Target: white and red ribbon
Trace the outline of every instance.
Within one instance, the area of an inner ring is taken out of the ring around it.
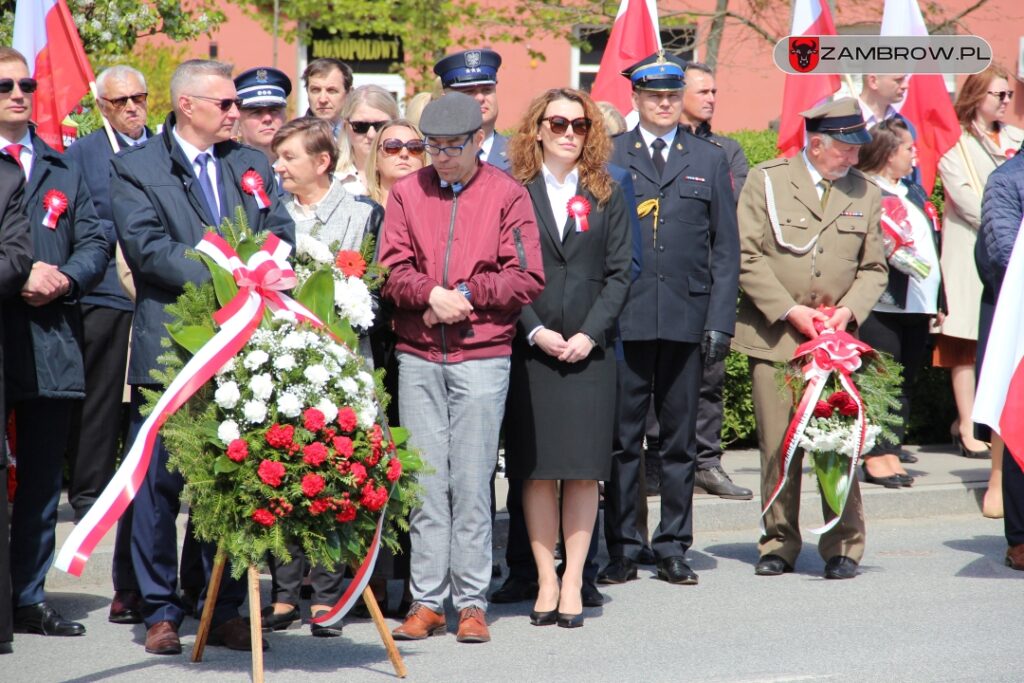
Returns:
[[[567,204],[567,208],[569,215],[573,217],[575,222],[575,232],[587,232],[589,228],[588,216],[591,210],[591,206],[588,200],[580,195],[576,195],[569,200]]]
[[[117,472],[86,515],[75,527],[63,545],[55,561],[57,568],[79,577],[91,554],[102,538],[117,521],[134,498],[146,476],[159,430],[169,417],[183,405],[230,360],[237,355],[260,325],[265,307],[275,310],[289,310],[298,318],[319,327],[324,325],[313,313],[280,291],[294,287],[296,281],[295,274],[287,262],[291,247],[271,233],[263,245],[245,264],[222,236],[208,232],[196,248],[234,275],[239,291],[231,301],[212,316],[221,329],[202,346],[182,369],[161,397],[140,430]]]
[[[51,189],[43,196],[43,207],[47,211],[42,221],[43,226],[52,230],[56,229],[59,218],[66,210],[68,206],[68,201],[66,195],[58,189]]]
[[[265,190],[263,179],[257,171],[250,169],[244,173],[241,179],[242,190],[254,197],[260,210],[267,209],[270,205],[270,199]]]
[[[854,425],[854,457],[850,458],[848,476],[851,483],[856,475],[856,469],[866,436],[867,425],[864,403],[850,375],[861,367],[861,355],[874,351],[871,347],[843,331],[823,330],[816,339],[806,342],[797,348],[792,357],[794,361],[808,356],[810,360],[801,368],[807,384],[782,441],[779,477],[768,500],[764,502],[761,517],[761,530],[764,534],[764,516],[785,485],[787,473],[798,449],[800,440],[813,414],[814,408],[826,385],[826,381],[833,372],[838,373],[840,384],[856,403],[858,410]],[[836,515],[822,526],[811,530],[814,534],[822,534],[835,526],[841,517],[841,513]],[[842,509],[845,509],[849,487],[843,497]]]

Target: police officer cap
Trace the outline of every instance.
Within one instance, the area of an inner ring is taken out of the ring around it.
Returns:
[[[285,73],[277,69],[269,67],[258,67],[247,70],[235,77],[234,82],[238,97],[241,101],[241,108],[253,108],[282,106],[287,106],[287,97],[290,93],[292,88],[291,81]]]
[[[501,57],[498,53],[488,49],[476,49],[456,53],[445,57],[435,64],[433,71],[441,80],[443,88],[466,88],[481,85],[497,85],[497,73],[502,61]]]
[[[454,92],[447,94],[436,100],[429,103],[425,108],[420,119],[420,129],[425,136],[438,138],[451,137],[472,133],[476,131],[482,127],[482,117],[479,103],[473,98],[462,93]]]
[[[684,86],[684,65],[673,56],[667,55],[662,51],[658,51],[621,72],[621,75],[630,79],[633,89],[656,90],[664,91],[681,90]]]
[[[834,101],[822,104],[810,110],[800,113],[805,119],[806,131],[826,134],[833,138],[846,143],[859,145],[871,142],[871,136],[867,129],[858,100],[849,97],[845,97]]]

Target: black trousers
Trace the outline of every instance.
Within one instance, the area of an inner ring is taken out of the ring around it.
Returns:
[[[0,644],[13,641],[13,605],[7,597],[11,595],[10,557],[9,540],[9,523],[7,485],[8,472],[4,463],[3,455],[0,455]],[[5,448],[5,444],[0,444],[0,448]]]
[[[77,514],[84,515],[96,500],[113,475],[118,455],[118,444],[127,435],[128,413],[126,404],[122,402],[132,315],[130,311],[89,304],[82,304],[83,342],[83,355],[86,379],[86,396],[74,418],[68,452],[71,474],[68,495],[70,504]]]
[[[721,467],[721,459],[723,451],[721,443],[721,432],[724,414],[723,397],[725,373],[725,359],[709,366],[703,367],[702,372],[696,424],[697,468],[703,470]]]
[[[1004,451],[1003,476],[1004,532],[1009,546],[1024,544],[1024,472],[1010,452]]]
[[[915,380],[928,353],[929,321],[931,316],[927,314],[904,313],[872,312],[860,327],[860,336],[861,340],[877,349],[891,354],[903,367],[903,372],[899,395],[901,423],[893,427],[893,431],[897,438],[897,442],[893,444],[878,443],[864,456],[868,457],[892,452],[902,445],[910,412],[910,395]]]
[[[697,445],[695,431],[702,367],[699,344],[659,340],[649,341],[627,341],[623,343],[623,358],[618,367],[618,409],[611,481],[605,486],[605,532],[610,556],[635,560],[644,542],[637,530],[638,482],[648,408],[653,397],[655,412],[660,426],[661,482],[661,522],[652,535],[651,546],[658,559],[684,556],[692,543],[692,504]]]
[[[287,546],[293,560],[285,563],[268,554],[268,563],[272,579],[272,601],[298,606],[300,602],[300,591],[307,569],[313,591],[312,604],[334,605],[341,598],[345,567],[340,567],[335,571],[329,571],[318,565],[310,567],[300,543],[288,542]]]

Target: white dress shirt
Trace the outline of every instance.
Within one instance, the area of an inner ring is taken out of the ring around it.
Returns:
[[[641,125],[639,129],[647,149],[652,156],[654,151],[652,146],[654,141],[660,137],[666,144],[662,152],[663,159],[667,162],[668,158],[668,152],[672,145],[678,128],[673,128],[667,133],[661,136],[657,136],[649,132]]]
[[[574,168],[566,177],[564,182],[559,182],[558,180],[546,165],[542,164],[542,173],[545,183],[545,188],[559,234],[560,239],[564,241],[566,226],[569,217],[568,202],[575,196],[579,177],[578,168]],[[544,326],[537,326],[528,333],[527,340],[530,345],[534,345],[534,337]]]
[[[482,142],[478,152],[478,158],[484,161],[488,160],[494,141],[495,135],[493,131]]]
[[[883,190],[899,197],[906,210],[911,227],[911,236],[919,256],[931,266],[929,274],[926,278],[919,280],[909,276],[906,303],[904,308],[881,301],[872,309],[879,312],[902,313],[922,313],[930,315],[936,315],[941,276],[939,261],[933,238],[931,221],[916,204],[907,198],[907,187],[901,183],[893,184],[887,179],[877,175],[873,178]]]
[[[213,193],[217,206],[218,216],[222,214],[221,207],[221,201],[218,191],[217,165],[216,164],[213,146],[201,150],[182,138],[175,127],[172,132],[174,138],[181,147],[192,167],[195,176],[198,181],[200,170],[200,166],[196,159],[200,154],[206,152],[209,156],[207,162],[207,169],[211,183]]]
[[[24,171],[26,179],[30,178],[32,166],[34,161],[34,152],[30,133],[27,129],[25,133],[20,140],[14,141],[9,140],[0,135],[0,150],[2,150],[11,144],[18,144],[23,145],[19,156],[19,160]]]

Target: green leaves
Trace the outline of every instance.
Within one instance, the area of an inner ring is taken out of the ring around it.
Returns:
[[[294,294],[294,298],[309,309],[323,322],[329,330],[351,349],[356,350],[358,343],[358,337],[346,320],[341,319],[336,313],[334,298],[334,281],[330,268],[325,267],[312,274]]]
[[[240,468],[240,464],[235,462],[224,456],[218,456],[214,463],[214,474],[229,474],[235,472]]]
[[[174,341],[193,355],[216,334],[212,326],[194,325],[182,325],[179,323],[167,323],[165,326],[169,334]]]
[[[824,499],[832,511],[837,515],[841,515],[851,484],[849,473],[850,461],[848,457],[835,453],[814,453],[810,454],[812,469],[818,479]]]

